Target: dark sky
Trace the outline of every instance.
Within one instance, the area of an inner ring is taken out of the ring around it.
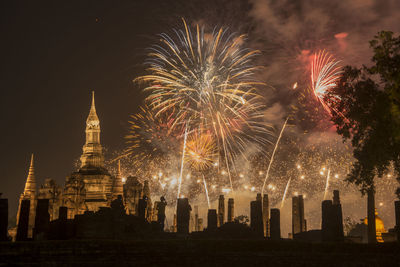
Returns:
[[[36,178],[39,184],[47,177],[54,178],[59,184],[63,184],[67,175],[74,171],[73,163],[80,156],[84,142],[84,128],[90,105],[90,91],[95,89],[97,111],[101,121],[103,145],[110,151],[123,148],[129,113],[135,112],[142,99],[139,89],[132,83],[132,79],[143,71],[142,63],[146,48],[155,34],[161,32],[171,18],[160,14],[169,14],[175,18],[179,18],[177,5],[163,1],[84,1],[0,1],[1,63],[0,79],[1,83],[1,165],[0,192],[4,193],[3,197],[9,198],[11,212],[15,212],[19,194],[22,193],[27,174],[30,153],[35,153]]]
[[[91,90],[96,91],[96,108],[101,122],[103,146],[110,152],[124,148],[124,136],[127,132],[129,114],[135,113],[144,96],[132,80],[144,72],[143,64],[147,47],[154,43],[156,34],[167,31],[177,25],[181,26],[181,17],[185,17],[190,24],[197,23],[218,26],[229,26],[230,30],[248,34],[253,46],[262,50],[261,65],[265,66],[264,80],[289,83],[273,92],[283,96],[278,100],[284,107],[290,89],[298,74],[304,75],[303,69],[298,66],[298,58],[302,51],[325,47],[334,52],[347,64],[364,63],[370,58],[368,43],[377,32],[384,29],[399,32],[400,3],[392,0],[352,1],[330,0],[328,6],[325,1],[224,0],[213,1],[191,0],[125,0],[17,1],[5,0],[0,2],[0,81],[1,161],[0,192],[4,193],[3,197],[9,198],[11,212],[15,213],[19,194],[23,191],[29,164],[30,154],[35,153],[36,176],[39,185],[47,178],[53,178],[62,186],[66,178],[74,169],[74,163],[80,156],[84,142],[85,121],[89,111]],[[337,33],[346,33],[346,39],[337,39]],[[293,76],[288,69],[294,69]]]

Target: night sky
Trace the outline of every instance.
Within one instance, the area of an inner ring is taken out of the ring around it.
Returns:
[[[144,96],[132,80],[144,71],[143,63],[146,53],[146,48],[153,43],[156,35],[179,23],[181,17],[195,12],[206,13],[219,13],[219,21],[226,10],[216,10],[225,6],[224,0],[214,4],[214,9],[194,2],[178,1],[120,1],[86,0],[84,1],[0,1],[1,62],[0,80],[2,94],[0,107],[1,129],[1,169],[0,190],[5,198],[9,198],[11,214],[16,212],[18,197],[23,191],[29,165],[30,154],[35,153],[36,178],[38,186],[47,178],[54,178],[59,185],[63,185],[66,177],[74,170],[74,162],[80,157],[84,140],[85,121],[89,112],[91,97],[91,90],[95,91],[97,112],[101,122],[101,142],[108,152],[124,148],[125,141],[123,137],[127,132],[129,115],[135,113]],[[230,4],[238,7],[242,4]],[[238,13],[243,11],[237,7]]]
[[[369,57],[368,42],[378,30],[399,31],[399,3],[395,1],[349,1],[345,3],[338,0],[318,4],[313,1],[275,1],[263,0],[243,1],[161,1],[148,0],[126,1],[82,0],[78,1],[0,1],[1,62],[0,83],[2,96],[0,105],[1,135],[1,162],[0,191],[9,201],[11,214],[15,213],[19,195],[22,193],[28,170],[30,154],[35,153],[36,180],[39,186],[46,178],[54,178],[59,185],[63,185],[66,177],[75,170],[74,163],[81,155],[84,138],[85,121],[90,107],[90,91],[95,90],[97,111],[101,124],[101,142],[108,152],[123,149],[125,142],[123,137],[127,132],[129,115],[136,112],[144,96],[132,80],[145,72],[143,64],[146,53],[146,48],[153,44],[157,34],[179,25],[181,16],[192,22],[221,26],[228,26],[235,31],[248,34],[252,41],[250,45],[263,51],[262,65],[267,66],[264,78],[278,88],[272,97],[267,98],[270,104],[274,101],[281,114],[289,104],[287,92],[294,80],[293,76],[305,71],[295,65],[292,72],[287,72],[294,63],[287,58],[294,58],[302,52],[323,44],[335,52],[347,63],[365,63]],[[339,34],[344,32],[347,38],[338,38]]]

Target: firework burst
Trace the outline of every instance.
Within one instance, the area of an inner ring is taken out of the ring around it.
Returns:
[[[145,91],[149,93],[146,102],[154,113],[155,117],[161,116],[165,113],[174,115],[174,120],[170,126],[170,130],[188,128],[190,133],[196,132],[199,127],[206,132],[209,137],[195,137],[200,143],[204,141],[215,146],[220,158],[218,162],[224,162],[229,172],[229,165],[233,165],[236,157],[244,154],[250,143],[260,152],[264,152],[265,145],[270,144],[269,138],[272,133],[271,129],[263,120],[263,113],[264,107],[261,96],[256,92],[256,86],[263,84],[254,79],[254,73],[259,67],[252,64],[253,58],[260,52],[242,47],[246,36],[242,35],[229,34],[227,29],[220,29],[208,34],[197,25],[193,31],[183,19],[184,28],[180,30],[175,30],[173,35],[160,34],[160,43],[151,48],[147,62],[149,74],[140,77],[135,80],[146,84]],[[191,146],[196,148],[203,147],[204,143]]]
[[[336,59],[330,54],[324,51],[320,51],[314,54],[313,59],[311,63],[311,84],[313,92],[326,111],[331,115],[331,110],[328,104],[324,101],[324,97],[327,91],[328,90],[336,86],[337,81],[339,80],[342,73],[342,69],[340,65],[340,61],[336,61]]]

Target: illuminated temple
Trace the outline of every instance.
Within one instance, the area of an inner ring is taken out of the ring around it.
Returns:
[[[53,179],[46,179],[37,191],[34,164],[34,158],[32,154],[28,175],[23,193],[21,194],[19,204],[23,200],[30,200],[30,206],[28,236],[32,238],[32,233],[35,220],[35,212],[38,199],[49,199],[49,208],[50,220],[54,220],[58,218],[59,207],[64,206],[68,208],[68,218],[72,219],[78,214],[82,214],[88,211],[97,211],[102,207],[110,207],[112,201],[122,196],[126,209],[126,213],[135,215],[138,211],[138,205],[139,199],[146,195],[149,200],[146,213],[146,217],[150,220],[152,215],[151,210],[150,190],[147,182],[141,184],[136,177],[128,177],[125,184],[123,184],[120,168],[120,164],[118,162],[118,170],[115,175],[111,175],[105,166],[104,159],[103,148],[100,141],[100,132],[101,134],[100,121],[96,112],[94,95],[93,91],[90,111],[86,121],[86,126],[85,133],[86,139],[83,148],[83,152],[80,158],[80,167],[66,178],[65,184],[63,188],[57,185]],[[17,223],[19,220],[19,211],[17,217]]]

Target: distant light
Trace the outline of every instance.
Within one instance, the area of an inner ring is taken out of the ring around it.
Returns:
[[[260,176],[263,175],[263,171],[259,171],[259,174]]]
[[[380,201],[379,206],[383,206],[383,202],[381,202]]]
[[[248,187],[247,184],[246,186],[245,184],[244,187],[247,191]]]
[[[197,179],[196,182],[199,183],[202,181],[199,179]]]
[[[337,174],[336,173],[334,177],[337,179],[339,178],[339,175]]]
[[[242,178],[245,176],[242,174],[240,174],[239,177]]]
[[[302,168],[301,167],[298,163],[297,168],[298,169]]]
[[[294,195],[297,196],[298,196],[298,192],[294,192]]]
[[[251,191],[255,191],[255,187],[253,187],[255,186],[251,187]]]
[[[228,188],[227,188],[223,188],[221,191],[224,193],[228,193],[232,190]]]
[[[326,169],[327,168],[323,167],[322,170],[325,171]]]
[[[186,176],[186,179],[190,179],[191,177],[190,173],[189,175],[188,173]]]
[[[388,174],[387,177],[390,178],[391,176],[391,174]]]
[[[324,175],[324,172],[322,171],[320,171],[320,175]]]
[[[212,189],[215,189],[216,187],[216,185],[212,185]]]
[[[159,174],[159,177],[162,177],[163,173],[161,172],[159,172],[158,176]]]
[[[221,170],[221,174],[224,175],[226,174],[226,171],[223,170],[222,172]]]
[[[218,162],[216,162],[212,165],[215,167],[219,166],[218,165]]]
[[[305,177],[306,176],[302,175],[301,174],[300,179],[304,179]]]
[[[127,179],[124,177],[122,179],[122,183],[125,183]]]
[[[298,85],[298,83],[296,81],[293,85],[293,89],[296,89]]]
[[[155,175],[154,174],[153,179],[157,179],[157,176]]]

